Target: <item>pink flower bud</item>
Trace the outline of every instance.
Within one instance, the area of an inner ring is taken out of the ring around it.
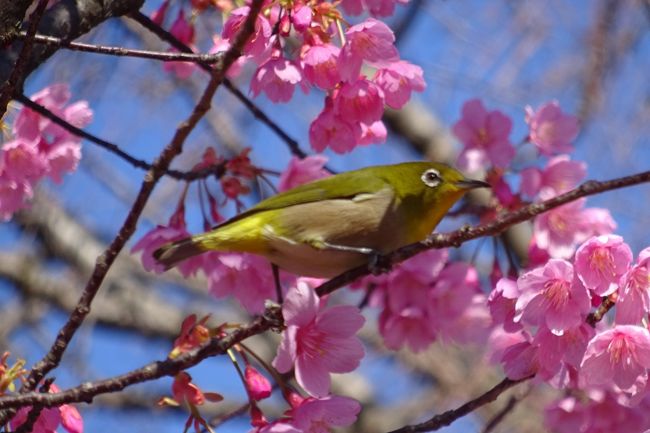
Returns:
[[[257,401],[264,399],[270,396],[272,391],[272,386],[268,379],[257,370],[249,364],[245,369],[245,381],[251,398]]]

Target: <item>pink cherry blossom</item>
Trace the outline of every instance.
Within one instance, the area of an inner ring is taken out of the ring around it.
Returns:
[[[218,35],[213,35],[212,39],[213,41],[213,45],[209,51],[210,54],[225,53],[230,47],[230,42]],[[248,57],[244,55],[242,55],[230,66],[226,74],[228,78],[236,78],[240,74],[245,63]]]
[[[309,28],[310,23],[311,25],[313,12],[311,6],[303,4],[296,4],[290,15],[291,17],[291,21],[296,31],[302,32]]]
[[[342,0],[341,5],[345,13],[353,16],[360,15],[363,11],[365,7],[363,0]]]
[[[16,139],[4,143],[0,151],[0,219],[9,220],[14,212],[26,206],[27,200],[32,197],[35,184],[41,180],[43,176],[49,175],[55,182],[60,182],[64,173],[75,170],[81,156],[80,138],[73,135],[58,125],[23,106],[17,115],[12,129]],[[43,106],[62,118],[78,127],[84,127],[92,118],[92,112],[85,101],[78,101],[69,105],[70,92],[66,84],[56,84],[42,90],[31,97],[33,101]]]
[[[302,432],[312,433],[328,432],[331,428],[338,427],[346,427],[352,425],[356,420],[357,416],[361,409],[361,405],[356,400],[341,396],[331,395],[320,399],[310,398],[304,399],[298,407],[294,408],[291,412],[293,417],[292,424]]]
[[[179,206],[171,217],[167,226],[159,225],[145,234],[131,249],[131,254],[142,250],[141,259],[144,269],[150,272],[161,273],[166,270],[153,256],[153,252],[165,244],[174,241],[184,239],[190,236],[189,232],[186,229],[183,206]],[[202,265],[204,259],[200,256],[196,256],[182,261],[177,267],[181,274],[187,277],[195,273]]]
[[[345,119],[334,113],[330,106],[326,102],[326,107],[310,125],[309,134],[310,142],[313,149],[317,152],[321,152],[329,147],[335,152],[340,154],[352,151],[358,144],[360,140],[362,132],[359,123],[352,123]]]
[[[75,171],[81,158],[81,144],[75,139],[57,142],[50,147],[46,154],[48,160],[49,168],[48,174],[54,181],[58,183],[62,182],[62,176],[67,172]]]
[[[629,407],[622,404],[620,395],[613,392],[599,389],[591,389],[575,397],[566,397],[546,408],[545,415],[545,425],[554,433],[641,433],[650,428],[650,419],[646,414],[646,409],[640,405],[636,407]]]
[[[195,34],[194,25],[186,19],[183,9],[180,9],[176,19],[169,30],[171,34],[183,43],[193,48]],[[192,75],[192,74],[196,68],[196,64],[192,62],[187,62],[176,61],[172,62],[165,62],[163,66],[165,71],[172,72],[178,77],[182,79],[185,79]],[[172,48],[171,51],[176,52],[176,48]]]
[[[438,275],[432,288],[428,292],[427,306],[430,325],[435,329],[443,329],[456,319],[460,317],[467,308],[472,297],[480,292],[477,272],[474,268],[466,263],[460,262],[452,262],[447,265]],[[426,285],[431,286],[433,281],[428,281]]]
[[[491,186],[494,195],[502,206],[506,208],[515,208],[519,205],[520,201],[519,197],[514,194],[509,184],[505,179],[504,176],[494,173],[487,179]]]
[[[454,124],[452,130],[464,146],[458,160],[458,164],[460,168],[471,172],[486,168],[489,163],[499,168],[506,168],[514,156],[515,150],[509,140],[509,135],[512,128],[512,122],[510,118],[498,110],[487,111],[481,101],[476,99],[465,102],[462,108],[462,118]]]
[[[590,310],[590,298],[587,290],[575,276],[573,266],[565,260],[552,259],[544,266],[525,273],[517,281],[517,285],[520,291],[520,295],[516,302],[517,320],[534,325],[545,325],[557,335],[561,335],[565,331],[571,328],[579,326]]]
[[[259,67],[253,76],[250,86],[251,92],[254,96],[258,96],[263,91],[271,101],[276,103],[287,102],[291,100],[296,85],[302,81],[302,75],[300,69],[291,61],[279,56],[273,56]]]
[[[640,254],[637,263],[629,269],[621,279],[616,306],[616,323],[621,324],[638,324],[650,310],[650,248],[646,248]]]
[[[60,411],[56,408],[44,408],[37,419],[31,431],[34,433],[54,433],[61,422]],[[21,425],[27,420],[27,417],[32,407],[30,406],[20,408],[10,423],[13,431]]]
[[[369,126],[364,123],[360,123],[362,134],[358,144],[361,146],[366,145],[377,143],[385,143],[387,136],[387,130],[385,124],[380,120],[374,122]]]
[[[543,154],[549,155],[573,151],[571,143],[576,137],[579,131],[578,120],[575,116],[564,114],[560,108],[557,100],[543,105],[535,112],[530,106],[526,107],[526,121],[529,125],[530,129],[530,140]]]
[[[620,278],[627,271],[632,259],[632,252],[629,246],[624,242],[622,237],[614,235],[602,235],[589,239],[577,249],[575,257],[575,266],[577,274],[585,286],[599,296],[606,296],[612,293],[617,289]]]
[[[59,407],[61,418],[61,425],[70,433],[83,433],[83,420],[78,410],[74,406],[65,404]]]
[[[211,252],[203,255],[203,269],[208,279],[208,287],[211,294],[218,298],[229,296],[234,296],[246,310],[252,314],[258,314],[264,312],[264,306],[266,299],[276,299],[276,293],[273,284],[269,284],[273,279],[271,265],[262,257],[250,254]]]
[[[131,249],[131,253],[142,251],[141,259],[144,268],[148,271],[158,273],[164,272],[165,268],[154,259],[153,252],[162,246],[172,241],[183,239],[189,236],[189,232],[183,227],[179,227],[158,225],[153,229],[146,233]]]
[[[535,167],[530,167],[521,171],[521,192],[529,196],[533,197],[537,195],[541,189],[548,188],[552,189],[556,195],[563,193],[575,187],[586,175],[586,163],[577,161],[571,161],[569,155],[559,155],[549,160],[545,168],[541,170]]]
[[[435,331],[429,325],[429,317],[426,310],[420,306],[414,305],[399,305],[395,300],[391,305],[383,310],[379,319],[379,330],[383,338],[385,346],[395,351],[404,346],[408,346],[411,351],[415,352],[419,352],[427,348],[436,339],[437,335]],[[391,296],[391,300],[397,299],[397,296]]]
[[[154,11],[151,16],[151,20],[155,23],[161,26],[165,20],[166,12],[169,6],[169,0],[165,0],[159,7],[159,8]]]
[[[272,28],[267,18],[260,14],[257,18],[255,25],[255,31],[246,44],[243,51],[245,55],[252,56],[259,64],[270,46],[272,32]],[[243,6],[232,11],[228,19],[224,24],[222,32],[222,37],[232,43],[234,38],[239,32],[249,13],[249,6]]]
[[[30,183],[26,181],[18,181],[10,179],[5,176],[0,176],[0,219],[7,222],[15,212],[26,207],[27,205],[26,201],[33,197],[33,189]]]
[[[494,325],[502,325],[505,331],[510,332],[515,332],[521,329],[521,324],[514,321],[516,314],[515,306],[517,297],[519,296],[519,291],[516,282],[508,278],[501,278],[496,284],[495,288],[489,295],[487,302]]]
[[[363,347],[360,341],[355,335],[365,320],[356,307],[350,306],[342,306],[326,307],[309,285],[299,280],[297,285],[288,291],[282,310],[286,327],[273,364],[281,373],[286,373],[295,367],[296,380],[310,395],[318,397],[326,396],[330,389],[330,373],[344,373],[352,371],[357,368],[364,353]]]
[[[527,341],[523,341],[515,344],[504,350],[502,360],[503,367],[507,377],[513,380],[518,380],[528,377],[537,373],[539,369],[539,350],[536,346]]]
[[[545,414],[544,424],[549,430],[555,433],[573,433],[584,432],[587,424],[587,416],[585,412],[578,401],[575,397],[566,397],[555,402],[545,408]]]
[[[476,293],[470,297],[469,301],[457,317],[452,318],[447,322],[442,322],[439,334],[443,342],[450,342],[458,344],[471,344],[483,347],[491,331],[492,320],[488,309],[486,305],[487,296],[482,293]]]
[[[407,4],[409,0],[365,0],[365,4],[371,15],[381,17],[385,17],[392,16],[394,12],[396,3]]]
[[[650,366],[650,332],[644,327],[629,325],[618,325],[613,328],[597,334],[589,343],[581,367],[581,376],[586,385],[606,385],[612,382],[624,390],[632,386],[640,375],[647,377],[647,370]]]
[[[461,284],[461,289],[467,289],[468,285],[464,284],[465,274],[461,274],[466,268],[455,267],[445,273],[437,293],[433,294],[437,282],[442,273],[449,255],[446,250],[433,250],[408,260],[392,271],[386,279],[376,279],[375,293],[383,293],[383,310],[379,319],[379,330],[387,347],[396,350],[405,345],[415,352],[426,349],[436,338],[440,323],[449,317],[456,319],[462,313],[457,306],[454,295],[449,289],[455,283]],[[431,316],[449,305],[453,310],[439,319]],[[473,290],[459,290],[458,298],[473,292]]]
[[[557,335],[552,332],[546,327],[540,327],[534,337],[533,343],[538,349],[539,356],[537,361],[539,366],[539,373],[541,378],[547,381],[551,379],[566,365],[578,370],[589,342],[595,333],[594,329],[584,321],[578,326],[564,331],[562,335]]]
[[[257,401],[267,398],[272,394],[272,386],[268,379],[252,366],[248,364],[245,369],[244,375],[247,388],[251,398]]]
[[[46,174],[49,166],[47,157],[40,152],[35,142],[19,138],[15,140],[7,142],[2,145],[0,156],[0,173],[8,179],[19,181],[25,180],[34,181]]]
[[[329,433],[333,427],[348,427],[355,422],[361,407],[357,401],[347,397],[332,395],[318,399],[311,397],[303,399],[287,412],[282,419],[253,430],[251,433]]]
[[[514,332],[506,332],[502,327],[496,326],[491,329],[490,334],[486,340],[486,352],[485,357],[489,362],[494,364],[502,362],[506,350],[515,345],[524,342],[530,342],[530,335],[526,332],[522,330]]]
[[[541,248],[538,244],[536,236],[534,232],[530,241],[528,249],[528,260],[527,267],[532,268],[544,265],[550,258],[549,252],[545,249]]]
[[[584,208],[586,199],[582,198],[555,208],[536,217],[534,221],[534,233],[537,246],[547,251],[552,257],[563,258],[570,258],[573,254],[577,245],[594,235],[609,234],[617,227],[608,210],[596,208]]]
[[[387,25],[382,22],[372,18],[369,18],[364,21],[356,25],[350,27],[346,32],[346,42],[341,51],[339,57],[339,69],[342,79],[346,81],[356,81],[359,77],[361,71],[361,67],[364,61],[379,65],[384,65],[391,62],[397,61],[399,57],[396,47],[394,45],[395,38],[393,32]]]
[[[17,115],[12,128],[15,136],[26,140],[39,143],[39,149],[46,150],[51,146],[61,141],[76,139],[81,140],[50,120],[24,106]],[[71,95],[69,88],[66,84],[58,83],[45,88],[30,97],[31,100],[51,111],[77,127],[82,128],[92,121],[92,113],[86,101],[78,101],[68,105]]]
[[[278,191],[286,191],[302,184],[315,180],[329,176],[330,174],[324,167],[328,159],[327,157],[320,155],[311,155],[301,159],[295,156],[292,157],[287,167],[280,176],[278,187]]]
[[[425,89],[426,85],[423,78],[423,72],[421,68],[408,62],[401,60],[390,64],[386,67],[378,70],[372,80],[383,90],[385,97],[386,105],[394,109],[401,109],[406,103],[410,99],[412,91],[421,92]]]
[[[334,45],[328,43],[309,46],[303,54],[302,58],[304,74],[307,81],[323,90],[332,90],[341,80],[337,65],[337,61],[340,51],[340,49]]]
[[[30,431],[34,433],[55,433],[60,424],[69,433],[83,433],[83,420],[77,409],[73,406],[68,404],[64,404],[58,407],[48,408],[43,408],[39,416]],[[28,415],[32,408],[30,405],[19,409],[15,416],[11,419],[10,424],[13,432],[27,420]],[[55,393],[60,391],[58,387],[54,384],[50,386],[50,393]]]
[[[361,79],[353,82],[345,83],[338,89],[333,98],[333,107],[336,114],[350,122],[361,122],[369,125],[381,119],[384,109],[384,98],[383,91],[374,83],[368,80]]]

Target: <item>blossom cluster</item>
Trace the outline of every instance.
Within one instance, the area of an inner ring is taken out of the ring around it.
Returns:
[[[319,299],[312,287],[313,280],[301,279],[289,291],[281,309],[286,327],[282,334],[282,339],[272,365],[280,372],[284,374],[293,370],[297,382],[309,396],[305,398],[295,391],[285,391],[284,396],[290,407],[280,419],[270,422],[265,419],[260,412],[252,414],[254,428],[253,432],[262,433],[329,431],[330,428],[348,426],[354,422],[361,408],[358,402],[350,398],[330,394],[330,373],[347,373],[356,369],[365,352],[360,341],[355,335],[365,321],[358,308],[345,305],[328,307],[326,299]]]
[[[60,425],[69,433],[83,433],[83,420],[80,414],[76,408],[69,404],[63,404],[57,407],[45,408],[41,408],[39,415],[33,423],[31,431],[35,433],[50,433],[55,432]],[[12,395],[7,392],[16,392],[15,381],[24,381],[27,371],[24,369],[25,361],[20,359],[10,366],[8,362],[10,352],[4,352],[0,358],[0,397]],[[15,431],[27,421],[32,406],[24,406],[19,408],[14,416],[10,420],[11,431]],[[49,384],[48,393],[56,393],[60,391],[56,384]]]
[[[546,200],[570,190],[583,180],[586,174],[586,163],[572,160],[568,154],[573,148],[571,143],[580,131],[577,118],[562,111],[558,103],[554,101],[543,104],[536,110],[526,106],[525,119],[530,131],[521,144],[531,143],[542,158],[548,158],[543,167],[533,165],[517,169],[510,166],[518,150],[510,140],[513,120],[499,110],[488,110],[480,100],[474,98],[463,105],[461,118],[453,126],[453,132],[464,146],[457,162],[459,167],[470,172],[488,170],[488,179],[492,185],[498,208],[515,210],[528,200]],[[532,264],[543,264],[551,257],[568,259],[573,255],[577,246],[591,236],[611,233],[616,229],[616,225],[608,210],[600,208],[585,208],[586,199],[582,198],[551,210],[534,219],[534,231],[529,250],[529,258]],[[505,178],[506,172],[513,172],[519,176],[519,191],[515,193]]]
[[[422,69],[399,58],[394,35],[389,26],[374,18],[369,18],[342,31],[347,24],[338,9],[339,4],[316,0],[306,2],[278,2],[264,7],[255,24],[255,31],[243,49],[243,54],[227,73],[231,77],[238,75],[245,64],[252,63],[256,68],[251,78],[250,91],[254,97],[264,93],[271,102],[284,103],[291,100],[297,87],[307,93],[311,87],[326,92],[324,108],[311,124],[309,134],[312,147],[317,153],[329,148],[338,153],[346,153],[358,146],[385,141],[387,132],[381,119],[385,106],[398,110],[410,99],[412,91],[421,92],[425,87]],[[226,52],[249,13],[248,5],[233,10],[227,9],[228,17],[219,36],[215,36],[211,53]],[[339,5],[347,13],[357,15],[367,11],[376,16],[387,16],[393,13],[395,0],[370,1],[346,0]],[[194,49],[195,37],[194,25],[181,8],[169,31],[182,42]],[[191,74],[194,67],[190,62],[170,62],[164,67],[184,79]],[[166,0],[151,18],[159,24],[163,24],[169,4]],[[341,41],[340,46],[334,42],[337,38]]]
[[[369,304],[382,309],[379,319],[379,330],[387,347],[394,350],[406,346],[416,352],[425,349],[438,338],[459,343],[469,343],[483,341],[487,336],[490,318],[484,307],[487,299],[485,294],[481,291],[477,272],[472,266],[461,262],[448,262],[448,251],[443,249],[425,252],[399,265],[387,275],[379,276],[370,276],[355,284],[355,287],[367,287],[373,292]]]
[[[619,235],[602,235],[590,238],[579,247],[571,261],[553,258],[543,265],[527,271],[515,279],[503,278],[497,282],[488,302],[496,328],[490,340],[494,359],[501,362],[508,376],[513,379],[521,379],[532,375],[559,388],[578,390],[589,394],[588,407],[619,405],[633,407],[650,402],[647,385],[650,369],[650,333],[645,325],[650,306],[650,248],[645,248],[634,262],[632,251]],[[562,401],[548,413],[552,417],[582,418],[593,411],[574,401]],[[613,323],[609,325],[600,322],[594,327],[595,317],[590,315],[593,306],[599,305],[604,298],[616,303]],[[650,425],[650,419],[644,417],[646,428]],[[624,413],[638,409],[621,408]],[[556,431],[570,431],[557,427]],[[587,423],[593,426],[593,418]],[[621,429],[616,431],[638,431]]]
[[[49,177],[56,182],[61,182],[64,174],[75,170],[81,156],[81,139],[57,124],[24,106],[18,113],[13,123],[13,139],[4,143],[0,149],[0,219],[8,221],[15,212],[27,206],[28,200],[33,197],[35,187],[44,177]],[[92,113],[86,101],[80,101],[69,103],[71,96],[68,86],[64,84],[54,84],[31,96],[32,100],[78,128],[82,128],[92,120]]]

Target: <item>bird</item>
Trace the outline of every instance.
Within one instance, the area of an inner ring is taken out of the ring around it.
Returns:
[[[491,186],[484,181],[469,179],[453,167],[439,162],[408,162],[396,164],[373,166],[337,174],[301,185],[263,200],[253,207],[216,226],[212,230],[163,245],[153,253],[154,258],[168,270],[183,260],[208,251],[251,253],[265,257],[274,265],[288,272],[305,277],[331,278],[401,247],[422,240],[430,234],[453,205],[469,190]]]

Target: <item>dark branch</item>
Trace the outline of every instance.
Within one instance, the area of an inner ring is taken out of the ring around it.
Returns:
[[[53,6],[46,10],[37,28],[39,34],[54,36],[66,40],[72,40],[89,31],[108,19],[126,14],[139,9],[142,5],[143,0],[61,0]],[[41,45],[32,47],[23,71],[13,87],[11,97],[21,93],[24,79],[42,63],[50,57],[58,48],[50,46]],[[0,83],[7,81],[14,70],[14,66],[24,45],[19,41],[15,41],[8,47],[4,47],[0,52]],[[0,12],[4,12],[4,3]]]
[[[223,53],[211,54],[202,54],[171,52],[163,52],[133,49],[121,47],[96,45],[76,42],[67,41],[60,38],[38,34],[33,36],[33,41],[37,43],[77,51],[117,56],[133,57],[166,61],[186,61],[199,63],[203,63],[211,65],[220,61],[222,57]],[[25,39],[27,36],[25,32],[21,32],[17,35],[17,39]]]
[[[114,154],[123,159],[135,167],[146,170],[151,170],[153,165],[143,160],[138,159],[129,154],[113,143],[104,140],[73,125],[46,108],[34,102],[25,95],[18,95],[16,100],[32,110],[45,117],[73,134],[86,139],[104,149]],[[164,174],[179,180],[192,181],[208,177],[212,175],[220,177],[224,174],[225,168],[225,163],[221,163],[216,165],[196,171],[187,172],[171,169],[164,170]]]
[[[424,240],[401,248],[383,257],[382,261],[389,267],[405,260],[423,251],[436,248],[457,247],[466,241],[485,236],[493,236],[501,233],[511,226],[530,219],[542,213],[580,198],[603,192],[648,182],[650,182],[650,170],[636,174],[606,181],[588,181],[568,192],[539,203],[534,203],[523,207],[516,211],[501,215],[491,222],[475,227],[471,227],[444,234],[434,233]],[[323,296],[361,277],[369,274],[372,270],[371,265],[363,265],[346,272],[324,283],[315,289],[318,295]]]
[[[415,425],[405,426],[388,433],[413,433],[434,431],[449,425],[458,419],[470,413],[478,408],[495,400],[504,392],[510,388],[522,382],[529,380],[533,376],[518,380],[504,379],[498,384],[480,396],[468,402],[457,408],[435,416],[425,422]]]
[[[31,20],[20,52],[8,79],[4,82],[0,88],[0,119],[4,116],[8,104],[12,98],[16,88],[19,84],[24,79],[23,75],[26,69],[30,53],[32,48],[34,35],[35,35],[40,21],[48,4],[48,0],[39,0],[38,4],[34,12],[31,16]]]
[[[277,327],[283,322],[279,306],[274,309],[267,310],[267,314],[256,319],[248,325],[240,327],[224,338],[214,338],[190,352],[185,353],[177,358],[154,362],[119,376],[108,379],[88,383],[53,394],[45,394],[37,392],[33,392],[17,395],[0,397],[0,409],[16,408],[28,405],[36,405],[44,407],[52,407],[67,403],[78,402],[91,403],[94,397],[100,394],[118,392],[133,384],[149,381],[167,376],[172,376],[197,364],[207,357],[225,354],[228,349],[247,338]]]

